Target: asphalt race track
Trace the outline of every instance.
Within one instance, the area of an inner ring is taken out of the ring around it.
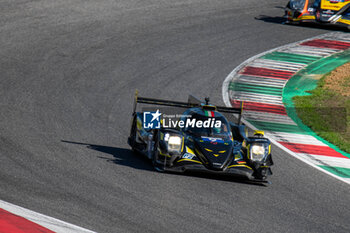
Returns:
[[[1,0],[0,8],[0,199],[99,232],[350,232],[350,187],[288,155],[277,147],[273,147],[274,162],[272,185],[266,186],[254,185],[215,176],[162,174],[154,171],[148,161],[132,153],[127,143],[134,90],[139,89],[140,95],[185,101],[190,93],[200,97],[210,96],[213,103],[223,104],[221,93],[222,82],[235,67],[248,58],[269,49],[331,31],[327,28],[300,27],[281,24],[285,1],[277,0],[258,1],[216,0],[60,0]]]

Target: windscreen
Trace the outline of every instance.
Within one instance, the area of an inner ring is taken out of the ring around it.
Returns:
[[[193,136],[200,137],[200,136],[215,137],[226,138],[230,136],[230,133],[228,123],[224,117],[208,117],[197,114],[195,114],[188,118],[188,120],[192,122],[197,122],[193,124],[190,124],[184,129],[186,133],[192,134]],[[197,124],[198,120],[199,121],[203,122],[203,124]],[[203,126],[208,126],[209,124],[209,127],[205,127]],[[197,127],[200,126],[202,127]]]
[[[291,8],[294,9],[301,11],[304,9],[305,4],[305,0],[291,0],[290,3]]]

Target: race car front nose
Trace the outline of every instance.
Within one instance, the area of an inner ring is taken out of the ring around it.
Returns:
[[[231,157],[232,160],[232,145],[218,145],[214,146],[209,143],[207,144],[205,143],[197,146],[199,147],[197,151],[200,152],[202,159],[206,160],[206,164],[204,161],[203,165],[204,163],[209,169],[221,171],[225,168]]]

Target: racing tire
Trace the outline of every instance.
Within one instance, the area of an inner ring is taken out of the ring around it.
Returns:
[[[130,146],[131,146],[133,151],[136,152],[137,152],[136,148],[137,144],[136,140],[137,134],[137,119],[136,114],[133,118],[132,124],[130,132],[129,141]]]
[[[315,14],[315,18],[317,22],[321,22],[321,14],[320,9],[317,9]]]
[[[154,139],[154,152],[152,158],[152,164],[155,170],[159,172],[163,172],[165,171],[165,167],[163,163],[162,165],[161,163],[158,158],[159,158],[159,154],[158,150],[159,144],[158,138],[158,134],[155,134]]]

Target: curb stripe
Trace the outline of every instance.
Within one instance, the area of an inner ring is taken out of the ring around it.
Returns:
[[[326,156],[320,155],[313,155],[301,153],[298,153],[297,155],[309,161],[314,163],[315,165],[320,166],[336,167],[349,168],[350,170],[350,160],[348,159],[333,157]]]
[[[277,141],[287,142],[291,143],[310,144],[324,146],[326,146],[327,145],[323,143],[312,136],[306,134],[304,135],[291,133],[279,132],[272,132],[274,133],[270,133],[270,136],[274,138]]]
[[[0,208],[11,213],[24,218],[43,227],[55,232],[74,233],[94,233],[94,232],[84,228],[65,222],[58,219],[41,214],[30,210],[10,203],[0,200]],[[28,232],[32,232],[30,231],[25,231]],[[1,227],[0,230],[1,232]]]
[[[320,155],[333,157],[344,158],[348,159],[347,157],[338,152],[331,148],[327,146],[322,146],[307,144],[303,144],[291,143],[279,141],[280,144],[292,151],[298,153],[303,153],[315,155]]]
[[[275,66],[280,66],[282,70],[283,69],[292,68],[297,68],[299,69],[307,65],[303,64],[292,62],[278,60],[272,59],[265,59],[262,57],[257,59],[252,62],[251,64],[255,64],[259,63],[263,64],[267,64]]]
[[[263,68],[259,68],[247,66],[244,69],[241,73],[241,74],[250,75],[261,77],[265,77],[283,79],[289,79],[294,73],[295,72],[284,71],[271,69]]]
[[[334,33],[334,35],[328,35],[324,36],[324,38],[322,39],[333,40],[336,38],[337,41],[350,42],[350,39],[348,34],[347,33],[343,34],[345,33]]]
[[[338,50],[331,49],[325,48],[321,48],[309,46],[304,45],[304,46],[297,45],[297,46],[286,48],[279,51],[282,52],[294,54],[298,54],[303,55],[316,57],[320,58],[321,57],[325,57],[333,54],[334,53],[338,52]]]
[[[254,125],[258,128],[262,130],[278,132],[284,132],[298,134],[307,134],[303,130],[296,125],[291,125],[279,123],[262,121],[246,120],[249,122]]]
[[[315,46],[313,47],[327,48],[343,50],[350,48],[350,43],[340,41],[330,40],[318,39],[314,39],[316,40],[307,41],[300,44],[300,45]]]
[[[285,84],[285,80],[266,78],[268,77],[258,77],[250,76],[240,75],[238,79],[234,82],[241,83],[246,83],[260,85],[270,86],[283,88]]]
[[[239,91],[250,92],[254,93],[270,95],[281,96],[282,94],[282,88],[268,86],[256,85],[248,84],[237,82],[233,83],[231,83],[229,89],[235,91]]]
[[[243,117],[246,119],[256,121],[262,121],[279,123],[291,125],[296,125],[296,123],[288,116],[276,114],[269,113],[263,112],[265,113],[253,111],[244,111],[243,113]]]
[[[232,93],[234,93],[234,97],[233,94],[231,100],[240,101],[258,102],[260,103],[276,105],[283,106],[283,104],[281,96],[277,96],[261,94],[257,94],[249,92],[229,91]]]
[[[279,124],[287,126],[297,126],[297,124],[289,118],[286,117],[285,119],[283,118],[272,118],[268,116],[264,115],[258,116],[260,115],[250,116],[246,116],[246,114],[244,114],[245,119],[252,123],[256,123],[262,125],[264,125],[268,123],[275,124]],[[278,116],[282,116],[284,115],[280,115]],[[278,114],[273,114],[276,115]],[[270,130],[272,129],[267,129]],[[258,122],[260,123],[257,123]]]
[[[263,112],[274,113],[283,115],[287,115],[287,114],[283,106],[279,105],[267,104],[263,104],[258,102],[254,102],[246,101],[244,103],[243,109],[245,110],[258,111]],[[231,103],[233,107],[235,107],[239,108],[240,106],[240,101],[232,100],[231,99]]]
[[[281,61],[277,62],[276,60],[262,59],[257,59],[252,63],[249,65],[252,67],[264,68],[271,69],[284,70],[292,72],[296,72],[297,71],[305,66],[305,64],[292,63],[288,62],[283,62]]]
[[[18,216],[0,208],[0,226],[1,232],[10,232],[23,233],[27,232],[36,233],[54,233],[54,232],[41,226],[22,217]]]
[[[345,178],[350,178],[350,170],[349,168],[337,167],[321,166],[320,167],[330,172],[334,173],[339,176]]]
[[[328,166],[335,167],[339,167],[346,168],[350,169],[350,161],[349,159],[339,158],[330,157],[326,156],[321,156],[313,155],[311,156],[315,157],[323,162]]]
[[[319,57],[313,56],[296,54],[281,52],[272,52],[261,57],[261,58],[266,59],[274,60],[279,61],[289,62],[291,63],[302,64],[306,65],[310,63],[319,59]]]

